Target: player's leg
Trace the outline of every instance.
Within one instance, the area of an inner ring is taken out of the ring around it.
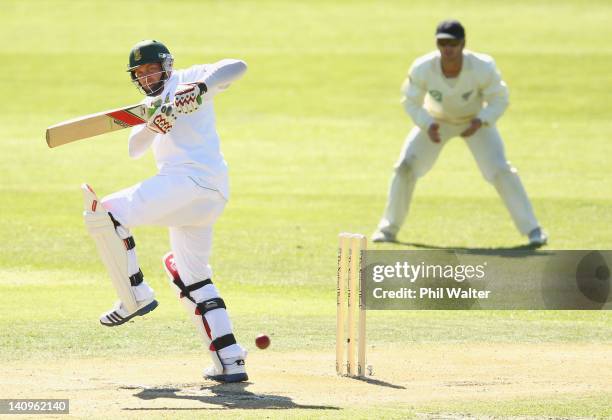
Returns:
[[[441,143],[432,143],[426,132],[415,126],[409,133],[394,169],[389,189],[388,198],[384,213],[377,230],[372,237],[372,242],[392,242],[396,240],[396,236],[402,225],[408,213],[416,181],[431,169],[437,158],[444,144],[450,138],[450,133],[440,132],[444,136]]]
[[[198,310],[195,301],[191,298],[190,293],[198,284],[192,285],[188,288],[182,280],[177,269],[172,252],[168,252],[163,258],[163,266],[169,278],[171,284],[179,299],[193,323],[199,336],[202,340],[205,348],[209,350],[215,371],[222,372],[223,366],[215,348],[211,347],[212,341],[211,329],[206,320]]]
[[[186,289],[181,291],[195,306],[193,314],[200,317],[200,322],[195,326],[200,330],[200,325],[208,326],[210,344],[203,335],[204,344],[217,354],[212,356],[215,366],[205,371],[205,376],[211,379],[227,382],[243,381],[248,379],[244,365],[246,354],[245,350],[237,343],[232,330],[232,325],[224,301],[212,281],[212,270],[209,264],[212,242],[213,225],[225,206],[225,199],[215,191],[207,191],[203,190],[199,200],[193,205],[203,216],[201,226],[192,226],[170,227],[170,240],[175,264],[181,280]],[[223,370],[219,369],[218,360],[220,360]]]
[[[135,242],[128,229],[123,226],[99,203],[99,199],[90,187],[84,183],[82,189],[84,200],[84,220],[88,231],[96,243],[100,256],[109,273],[113,285],[117,292],[119,300],[113,309],[103,314],[100,318],[101,324],[107,326],[121,325],[134,317],[143,315],[154,309],[157,305],[153,291],[144,280],[144,276],[139,266],[135,250]]]
[[[193,182],[186,177],[166,176],[154,176],[140,183],[112,194],[102,199],[101,204],[91,190],[84,189],[86,209],[97,202],[97,212],[85,211],[85,219],[88,229],[96,241],[101,256],[110,273],[113,284],[121,296],[114,308],[101,316],[100,321],[103,325],[111,326],[120,325],[136,315],[141,315],[155,308],[157,303],[154,299],[153,291],[147,284],[138,263],[133,240],[128,228],[148,224],[165,225],[179,209],[189,207],[195,191]],[[132,287],[121,286],[126,280],[118,280],[126,277],[131,281]],[[117,241],[125,245],[122,255],[118,250]],[[130,290],[134,297],[130,300],[129,293],[125,290]],[[143,308],[140,302],[149,302]],[[134,304],[134,299],[138,301],[138,305]]]
[[[112,213],[119,222],[130,228],[146,225],[171,226],[191,215],[183,213],[190,211],[194,197],[198,192],[193,181],[188,176],[156,175],[130,187],[111,194],[103,198],[102,203],[107,210]]]
[[[527,194],[519,177],[518,172],[506,159],[503,142],[496,127],[482,127],[472,136],[465,139],[475,159],[484,178],[495,187],[511,216],[518,230],[525,235],[529,235],[530,241],[535,245],[543,245],[547,239],[545,234],[540,227]]]

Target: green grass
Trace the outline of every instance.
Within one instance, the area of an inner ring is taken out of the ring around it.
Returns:
[[[605,1],[468,1],[414,2],[316,1],[302,3],[275,1],[73,2],[3,1],[0,19],[3,106],[0,115],[0,215],[0,359],[108,356],[111,346],[132,354],[153,334],[158,342],[148,350],[154,355],[170,350],[198,351],[199,345],[165,281],[160,259],[168,248],[167,232],[153,228],[134,228],[142,268],[163,302],[154,317],[116,332],[98,328],[96,316],[112,302],[113,293],[82,222],[79,184],[85,180],[105,195],[156,173],[151,155],[134,162],[128,158],[124,132],[49,150],[44,141],[44,127],[65,119],[140,100],[124,71],[130,46],[142,38],[162,39],[175,54],[177,68],[230,56],[247,60],[248,75],[216,100],[219,133],[231,173],[232,199],[216,227],[214,255],[215,280],[227,299],[239,337],[250,337],[262,330],[272,332],[278,351],[308,347],[330,351],[333,340],[336,236],[339,231],[372,232],[382,212],[392,166],[411,124],[399,105],[399,87],[412,59],[433,49],[432,32],[438,20],[453,15],[466,23],[469,48],[493,55],[511,91],[511,106],[499,124],[509,158],[518,167],[539,218],[549,232],[553,249],[606,249],[612,238],[612,179],[608,174],[611,152],[608,86],[612,85],[611,4]],[[443,152],[435,168],[418,184],[408,223],[399,236],[404,240],[450,247],[508,247],[522,243],[493,188],[483,180],[462,140],[454,140]],[[499,312],[450,312],[374,313],[371,318],[385,323],[388,329],[370,334],[373,342],[611,342],[612,318],[609,313],[577,312]],[[479,413],[565,416],[606,415],[578,398],[569,397],[569,410],[556,405],[503,404],[483,407]],[[459,405],[430,408],[443,412],[477,412]],[[406,322],[415,327],[407,334],[400,333]],[[403,412],[389,411],[390,418]]]
[[[433,404],[411,408],[420,413],[431,413],[450,414],[460,413],[465,416],[469,415],[479,417],[485,416],[504,417],[515,416],[519,418],[527,414],[531,416],[539,416],[543,418],[611,418],[612,412],[609,402],[610,398],[609,394],[601,393],[597,393],[590,395],[583,396],[567,395],[560,395],[540,400],[530,399],[512,399],[505,401],[482,401],[468,404],[463,402]]]

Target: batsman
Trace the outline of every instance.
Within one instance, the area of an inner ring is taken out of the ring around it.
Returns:
[[[173,70],[173,57],[164,44],[153,39],[136,43],[129,55],[128,71],[132,81],[145,96],[143,101],[152,110],[146,124],[133,127],[128,142],[129,157],[139,158],[151,147],[159,171],[156,175],[128,188],[118,191],[100,200],[87,184],[82,185],[85,203],[84,219],[87,229],[93,238],[120,299],[113,308],[100,317],[100,324],[110,327],[118,326],[137,316],[143,316],[158,306],[153,291],[146,281],[137,259],[131,228],[145,224],[168,227],[171,251],[163,257],[163,264],[171,284],[188,313],[213,360],[213,365],[204,371],[204,377],[223,382],[247,381],[245,366],[246,351],[236,342],[225,303],[212,281],[212,270],[209,264],[213,234],[213,225],[222,213],[229,197],[228,170],[219,146],[220,140],[216,130],[213,99],[244,74],[247,67],[243,61],[228,58],[212,64],[195,65],[183,70]]]
[[[402,87],[402,103],[415,125],[408,135],[394,170],[387,203],[383,216],[372,238],[372,242],[395,242],[398,232],[406,217],[417,180],[430,170],[444,145],[453,137],[462,137],[473,155],[483,177],[495,187],[520,233],[527,236],[531,246],[541,246],[547,242],[547,236],[538,222],[516,169],[507,161],[502,140],[495,124],[508,106],[508,90],[497,69],[494,60],[489,56],[465,50],[465,29],[457,20],[447,20],[440,23],[436,30],[437,50],[418,59],[414,62]]]

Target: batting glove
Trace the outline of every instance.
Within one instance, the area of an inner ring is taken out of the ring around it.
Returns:
[[[193,112],[197,110],[202,102],[200,88],[196,84],[192,84],[185,88],[180,90],[175,93],[174,105],[176,110],[179,114],[188,114]]]
[[[161,134],[165,134],[169,132],[172,128],[176,120],[176,117],[174,113],[174,107],[170,104],[165,104],[161,106],[156,108],[152,108],[152,112],[149,118],[146,126],[151,130],[157,133]]]

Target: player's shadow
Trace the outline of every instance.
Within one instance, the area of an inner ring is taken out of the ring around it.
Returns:
[[[473,247],[458,247],[440,246],[431,244],[412,242],[395,241],[393,243],[406,246],[410,246],[416,248],[430,250],[443,250],[456,251],[467,254],[476,255],[488,255],[510,257],[520,257],[532,255],[539,255],[537,256],[552,254],[552,252],[542,250],[540,245],[534,245],[528,244],[506,247],[477,248]],[[518,254],[507,253],[505,251],[526,251]]]
[[[183,388],[173,387],[162,387],[144,388],[133,396],[145,400],[165,399],[188,400],[209,405],[208,407],[152,407],[124,408],[124,410],[137,411],[209,410],[232,409],[306,409],[329,410],[339,410],[340,407],[320,405],[304,405],[296,403],[289,397],[270,394],[256,394],[245,389],[251,383],[216,384],[211,386],[187,386]]]

